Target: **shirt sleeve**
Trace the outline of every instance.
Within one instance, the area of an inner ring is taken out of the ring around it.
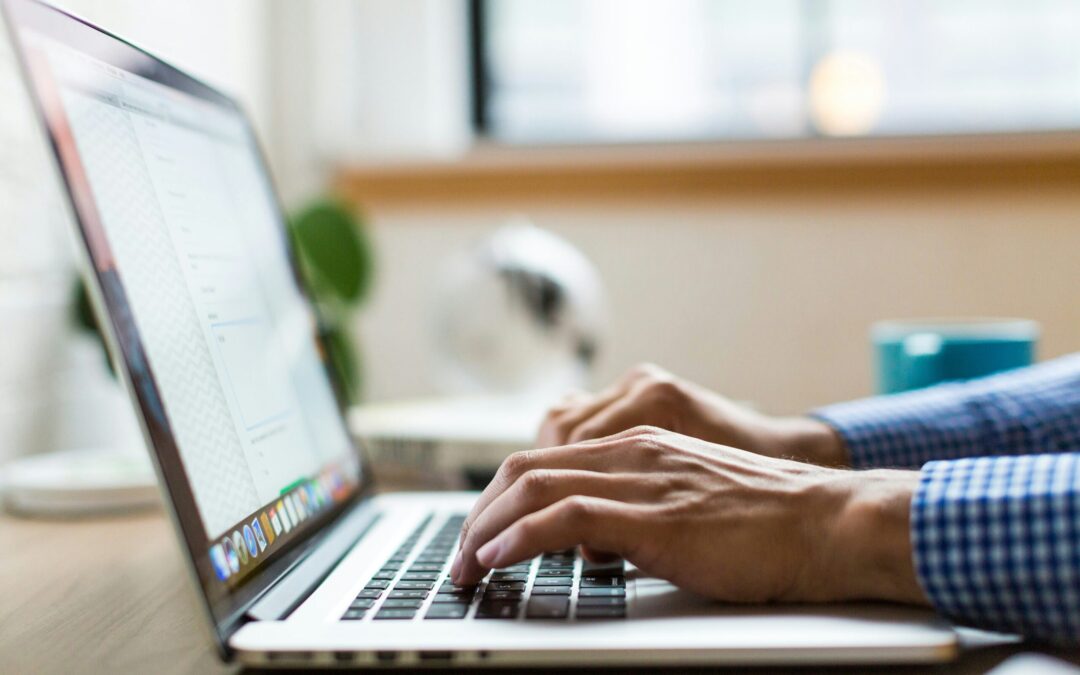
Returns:
[[[1003,457],[988,457],[930,462],[924,467],[911,506],[912,549],[918,581],[937,610],[955,622],[981,628],[1022,634],[1028,637],[1067,644],[1080,644],[1080,452]]]
[[[832,426],[844,439],[854,468],[895,467],[918,468],[928,461],[983,456],[1068,452],[1080,449],[1080,353],[1031,367],[968,382],[945,384],[917,391],[838,404],[815,411],[812,415]]]

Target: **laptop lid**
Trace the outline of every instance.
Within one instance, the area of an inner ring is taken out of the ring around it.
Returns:
[[[315,545],[316,537],[370,486],[362,462],[349,437],[317,333],[316,313],[303,287],[268,172],[248,119],[232,99],[144,51],[92,25],[36,0],[0,0],[33,98],[56,158],[91,269],[87,276],[117,364],[135,402],[170,507],[222,647],[246,608]]]

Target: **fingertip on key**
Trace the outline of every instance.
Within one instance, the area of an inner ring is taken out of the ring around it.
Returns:
[[[477,551],[476,556],[478,562],[483,565],[489,568],[493,568],[497,566],[496,564],[502,548],[502,543],[499,539],[495,539],[486,543]]]
[[[450,579],[456,583],[462,567],[463,559],[463,553],[459,550],[455,557],[450,570]]]

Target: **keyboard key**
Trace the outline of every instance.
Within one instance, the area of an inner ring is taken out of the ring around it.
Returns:
[[[520,573],[524,572],[527,573],[531,567],[531,563],[521,563],[521,564],[500,568],[494,570],[495,573]]]
[[[525,584],[521,582],[501,581],[488,582],[487,589],[489,591],[523,591],[525,587]]]
[[[450,603],[467,605],[471,604],[473,596],[471,592],[467,595],[460,595],[439,593],[435,595],[433,602],[443,604],[452,604]]]
[[[389,587],[390,583],[388,580],[372,580],[367,583],[365,589],[385,589]]]
[[[357,599],[371,599],[378,598],[382,595],[382,591],[378,589],[370,588],[366,588],[356,595]]]
[[[526,606],[526,618],[535,619],[562,619],[567,617],[569,612],[570,603],[568,597],[558,596],[540,596],[530,598]]]
[[[534,587],[566,586],[570,586],[572,581],[572,577],[541,577],[534,580]]]
[[[381,609],[375,614],[374,619],[377,620],[408,620],[414,618],[416,611],[415,609],[407,609],[392,608],[388,609]]]
[[[542,569],[537,572],[537,577],[566,577],[573,576],[573,572],[572,568],[566,568],[562,569]]]
[[[610,587],[608,588],[583,588],[579,589],[579,597],[621,597],[625,596],[625,587]]]
[[[527,580],[529,575],[526,572],[516,573],[497,572],[492,574],[490,580],[493,581],[514,581],[523,582]]]
[[[607,618],[624,618],[626,614],[625,606],[613,606],[609,607],[603,606],[583,606],[579,605],[577,609],[577,618],[582,619]]]
[[[612,597],[578,596],[578,607],[587,606],[625,606],[625,597]]]
[[[391,591],[390,590],[388,597],[396,599],[423,599],[427,597],[429,591],[421,590],[408,590],[402,589],[400,590],[396,589]]]
[[[518,603],[511,603],[502,602],[498,603],[483,603],[479,606],[475,615],[477,619],[513,619],[517,616],[519,605]]]
[[[402,575],[402,580],[413,581],[436,581],[440,576],[442,572],[408,572]]]
[[[590,575],[581,577],[580,587],[618,587],[625,586],[625,581],[624,577],[618,576],[601,576]]]
[[[366,609],[348,609],[342,617],[342,620],[358,620],[363,618],[366,614]]]
[[[447,581],[440,587],[438,592],[442,594],[451,593],[460,595],[467,594],[471,595],[475,592],[477,587],[476,585],[466,586],[459,586]]]
[[[582,576],[624,576],[624,566],[622,562],[614,563],[591,563],[584,560],[582,568]]]
[[[394,586],[395,590],[431,590],[434,586],[434,581],[415,581],[403,580],[405,581],[400,581]]]
[[[428,610],[424,618],[427,619],[463,619],[466,615],[468,611],[468,605],[462,604],[433,604]]]
[[[438,572],[443,569],[444,565],[435,563],[418,563],[413,565],[409,568],[408,572],[418,572],[433,571]]]
[[[531,593],[532,596],[569,596],[571,592],[571,586],[533,586]]]
[[[572,569],[576,563],[572,560],[542,560],[540,564],[540,570],[551,569]]]
[[[392,580],[396,575],[396,571],[392,570],[384,570],[377,571],[371,578],[375,580]]]
[[[504,601],[517,601],[521,599],[523,595],[523,591],[493,591],[489,590],[484,593],[483,598],[483,602]]]
[[[423,599],[390,598],[383,602],[381,608],[386,609],[400,609],[405,608],[418,609],[423,603]]]
[[[350,609],[355,610],[366,610],[371,608],[375,604],[375,599],[367,598],[361,598],[353,601],[350,605]]]
[[[463,605],[467,607],[472,604],[472,595],[450,595],[446,593],[438,593],[432,601],[434,603],[442,605]]]

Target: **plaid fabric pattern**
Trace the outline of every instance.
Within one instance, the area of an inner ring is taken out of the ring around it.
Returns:
[[[955,622],[1058,642],[1080,644],[1080,354],[1028,368],[964,383],[948,384],[914,392],[841,404],[816,411],[813,415],[834,427],[846,441],[854,467],[922,467],[920,485],[912,499],[911,532],[915,567],[921,586],[937,609]]]
[[[843,403],[818,410],[811,414],[831,425],[845,440],[853,466],[857,468],[885,467],[918,468],[928,461],[969,457],[1080,451],[1080,353],[1024,369],[962,383],[950,383],[922,390]]]
[[[918,581],[939,612],[956,622],[1061,643],[1080,643],[1080,453],[975,458],[929,463],[922,469],[920,485],[912,501],[912,546]]]

